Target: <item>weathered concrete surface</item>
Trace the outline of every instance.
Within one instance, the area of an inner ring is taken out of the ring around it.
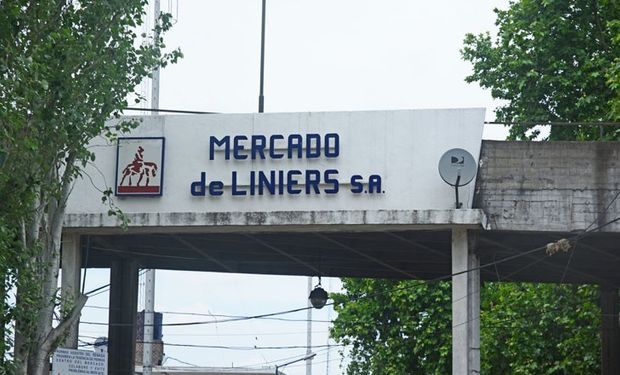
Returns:
[[[130,221],[130,232],[187,232],[197,231],[202,232],[251,231],[312,231],[341,230],[358,231],[379,230],[381,226],[389,226],[389,230],[406,229],[440,229],[460,224],[470,229],[485,229],[487,225],[486,217],[481,209],[461,209],[459,210],[367,210],[311,211],[241,212],[163,213],[126,214]],[[83,233],[91,231],[100,234],[106,229],[116,232],[122,232],[118,218],[104,214],[65,214],[65,228],[69,231],[79,231]]]
[[[475,235],[462,228],[453,228],[452,233],[452,247],[451,252],[452,274],[452,375],[468,375],[480,373],[480,268],[480,260],[476,253]],[[474,270],[469,272],[461,273],[467,270]]]
[[[568,232],[596,227],[612,220],[619,216],[620,208],[620,199],[613,201],[620,187],[620,142],[510,142],[484,141],[482,150],[474,200],[474,208],[482,208],[488,216],[491,229],[518,231],[547,231]],[[602,231],[615,232],[620,231],[620,222],[605,227]]]

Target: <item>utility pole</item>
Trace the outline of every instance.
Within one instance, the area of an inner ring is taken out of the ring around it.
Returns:
[[[143,330],[144,334],[143,343],[143,375],[151,375],[153,365],[152,360],[153,356],[152,351],[152,347],[154,327],[154,308],[155,286],[155,269],[148,269],[145,274],[145,302],[144,325]]]
[[[152,75],[152,81],[151,104],[151,109],[159,109],[159,93],[160,79],[160,75],[159,66],[153,70]],[[156,26],[158,21],[160,17],[160,0],[154,0],[154,21],[152,24]],[[156,42],[160,36],[156,31],[154,37]],[[154,112],[152,113],[158,114],[158,112]]]
[[[152,375],[153,360],[152,348],[154,325],[154,309],[155,287],[155,269],[148,269],[145,275],[145,302],[143,334],[143,375]],[[151,109],[159,109],[159,89],[160,73],[158,67],[153,70],[152,77]],[[153,25],[156,26],[160,17],[160,0],[154,0],[154,20]],[[159,33],[155,32],[154,36],[156,43],[159,38]],[[158,112],[153,113],[158,114]]]
[[[310,358],[306,362],[306,375],[312,375],[312,359],[310,356],[312,352],[311,348],[312,344],[312,313],[313,307],[308,298],[307,321],[307,346],[306,357]],[[307,287],[308,291],[307,295],[309,296],[312,291],[312,277],[307,277]]]

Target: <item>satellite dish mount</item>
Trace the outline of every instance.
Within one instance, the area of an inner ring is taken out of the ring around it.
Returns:
[[[462,208],[462,202],[459,201],[459,187],[464,186],[470,183],[476,175],[477,167],[477,163],[471,154],[466,150],[458,148],[454,148],[444,153],[440,159],[438,167],[440,176],[444,181],[455,189],[455,208],[458,209]]]

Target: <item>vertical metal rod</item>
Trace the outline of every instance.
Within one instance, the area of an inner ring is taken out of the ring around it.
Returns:
[[[458,185],[457,185],[453,188],[455,188],[455,192],[456,198],[455,208],[458,209],[460,208],[459,195],[458,189]]]
[[[306,356],[310,356],[312,352],[311,348],[312,344],[312,305],[309,298],[308,300],[307,321],[307,347]],[[308,359],[306,362],[306,375],[312,375],[312,359]],[[312,291],[312,277],[308,277],[307,281],[308,297]]]
[[[263,93],[264,85],[264,67],[265,45],[265,28],[266,0],[262,0],[262,11],[261,48],[260,74],[259,102],[258,110],[259,114],[264,112],[264,97]]]
[[[327,348],[326,361],[325,359],[326,366],[325,375],[329,375],[330,363],[330,353],[331,349],[330,344],[330,338],[328,334],[327,339]],[[331,322],[331,315],[333,306],[328,309],[328,316],[327,320]],[[328,282],[328,289],[326,289],[332,291],[331,277]]]

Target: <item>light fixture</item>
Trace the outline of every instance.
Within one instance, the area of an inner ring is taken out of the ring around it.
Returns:
[[[313,307],[317,309],[322,309],[326,304],[328,298],[328,294],[321,286],[321,278],[319,275],[319,282],[311,292],[309,296],[309,299]]]

